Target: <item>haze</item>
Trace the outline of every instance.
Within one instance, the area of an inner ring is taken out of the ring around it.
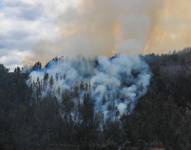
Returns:
[[[53,57],[58,56],[67,56],[69,57],[81,55],[86,57],[90,57],[98,55],[112,55],[118,53],[128,54],[131,55],[143,53],[165,53],[171,50],[180,50],[191,45],[191,39],[190,35],[191,29],[191,11],[189,7],[191,4],[190,0],[179,1],[177,0],[96,0],[69,0],[48,0],[44,1],[34,0],[2,0],[0,3],[0,62],[12,69],[16,66],[21,66],[25,64],[31,64],[38,60],[46,62]]]

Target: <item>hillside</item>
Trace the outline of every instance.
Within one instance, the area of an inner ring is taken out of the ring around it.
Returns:
[[[167,150],[191,150],[191,145],[190,141],[191,137],[191,86],[191,49],[186,49],[182,51],[159,56],[154,54],[141,57],[148,63],[152,74],[151,83],[146,94],[140,98],[134,111],[130,114],[124,114],[119,120],[113,121],[105,121],[100,128],[102,118],[96,112],[94,108],[94,104],[91,99],[90,93],[85,94],[83,101],[78,107],[78,120],[74,120],[71,114],[73,106],[72,100],[75,95],[67,94],[63,95],[63,103],[59,103],[56,97],[50,94],[43,97],[40,96],[42,88],[37,88],[37,94],[34,96],[32,88],[26,85],[26,82],[29,78],[28,74],[23,74],[19,68],[15,69],[15,72],[11,73],[2,65],[0,65],[0,149],[6,149],[7,144],[13,149],[23,150],[43,149],[48,149],[48,147],[68,147],[68,149],[104,149],[115,150],[119,148],[131,150],[132,147],[141,149],[149,149],[149,147],[163,147]],[[42,66],[38,63],[32,68],[37,70]],[[86,89],[88,85],[81,85],[81,89]],[[74,92],[71,94],[79,94]]]

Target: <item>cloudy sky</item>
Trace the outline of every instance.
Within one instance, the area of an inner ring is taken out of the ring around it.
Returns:
[[[108,52],[104,53],[106,48],[113,52],[116,49],[123,52],[130,49],[138,51],[141,50],[141,53],[148,53],[152,52],[159,53],[166,52],[172,49],[176,49],[178,50],[191,45],[191,9],[189,8],[191,5],[191,0],[106,0],[81,0],[83,5],[80,5],[80,0],[10,0],[0,0],[0,62],[11,68],[25,64],[30,64],[37,60],[46,60],[57,55],[68,55],[69,53],[86,54],[91,55],[91,52],[94,51],[94,55],[99,54],[108,54]],[[82,7],[80,13],[78,12],[80,7]],[[90,47],[93,51],[87,51]],[[100,53],[96,53],[98,49],[100,49]],[[116,3],[110,4],[111,1]]]
[[[69,6],[76,4],[71,0],[68,3],[68,0],[47,0],[43,1],[35,0],[0,0],[0,63],[2,63],[9,67],[13,68],[18,65],[22,65],[26,58],[30,58],[33,52],[34,45],[35,45],[41,40],[46,40],[50,41],[56,38],[57,34],[57,28],[55,24],[56,19],[60,13],[64,11]]]

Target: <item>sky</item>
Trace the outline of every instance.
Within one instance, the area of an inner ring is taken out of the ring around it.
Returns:
[[[55,24],[57,18],[60,13],[64,11],[69,6],[77,4],[71,0],[68,3],[68,0],[48,0],[44,1],[34,0],[0,0],[0,63],[2,63],[12,70],[15,66],[21,66],[30,60],[33,53],[33,50],[37,44],[41,41],[50,41],[55,39],[57,35],[58,30]]]
[[[38,60],[46,62],[53,57],[58,56],[76,56],[80,55],[85,56],[108,55],[112,55],[116,53],[134,54],[135,53],[164,53],[174,49],[179,50],[191,46],[191,10],[189,7],[191,4],[191,0],[104,0],[48,0],[44,1],[34,0],[0,0],[0,63],[4,64],[12,70],[15,66],[22,66],[28,64],[32,64]]]

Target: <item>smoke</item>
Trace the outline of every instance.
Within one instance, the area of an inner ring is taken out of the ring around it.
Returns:
[[[147,64],[141,59],[139,57],[119,55],[114,57],[110,58],[104,56],[94,59],[76,58],[70,59],[60,58],[57,60],[53,60],[48,63],[47,66],[41,69],[39,68],[31,72],[29,80],[28,79],[27,84],[33,88],[33,94],[36,95],[39,86],[41,90],[41,97],[45,97],[49,95],[55,96],[60,103],[64,102],[63,95],[71,93],[70,94],[74,96],[71,99],[73,102],[74,111],[77,110],[80,103],[83,103],[84,97],[86,94],[90,94],[90,98],[94,104],[96,112],[102,114],[104,119],[120,119],[121,116],[131,113],[134,109],[136,105],[139,98],[145,94],[149,85],[151,75]]]
[[[154,28],[152,31],[151,36],[145,47],[145,53],[160,53],[158,54],[165,53],[175,50],[181,50],[186,47],[190,47],[191,45],[191,28],[190,30],[191,24],[191,14],[190,16],[191,11],[189,6],[191,5],[191,1],[189,0],[180,1],[178,0],[166,0],[168,1],[164,1],[164,8],[161,10],[160,15]]]
[[[65,10],[57,12],[57,17],[55,21],[55,28],[57,32],[55,37],[50,40],[46,40],[42,39],[38,44],[34,46],[33,55],[33,60],[41,60],[42,62],[46,62],[52,58],[56,56],[77,56],[79,55],[87,57],[94,57],[100,55],[110,56],[117,53],[124,54],[139,54],[143,50],[157,19],[158,13],[162,6],[163,2],[162,0],[95,0],[76,0],[76,5],[69,7]]]
[[[99,113],[103,114],[104,119],[120,119],[123,115],[131,113],[134,109],[138,99],[146,93],[150,80],[150,72],[148,67],[142,59],[137,56],[144,48],[146,42],[155,23],[158,11],[162,5],[162,0],[80,0],[78,4],[74,7],[70,7],[66,11],[59,13],[56,22],[58,36],[50,41],[46,40],[41,41],[35,48],[34,53],[34,58],[45,62],[51,58],[57,56],[66,56],[67,58],[61,58],[58,60],[50,61],[46,67],[32,72],[28,81],[28,85],[33,87],[34,95],[38,93],[38,85],[40,86],[42,97],[45,97],[50,94],[54,96],[62,103],[64,95],[68,94],[73,95],[72,99],[74,106],[74,111],[78,109],[79,103],[83,103],[84,97],[89,94],[95,106],[95,111]],[[107,57],[115,54],[119,54],[117,56],[110,58]],[[72,57],[82,55],[82,58]],[[128,54],[130,56],[125,56],[124,54]],[[99,55],[101,57],[94,58]]]

